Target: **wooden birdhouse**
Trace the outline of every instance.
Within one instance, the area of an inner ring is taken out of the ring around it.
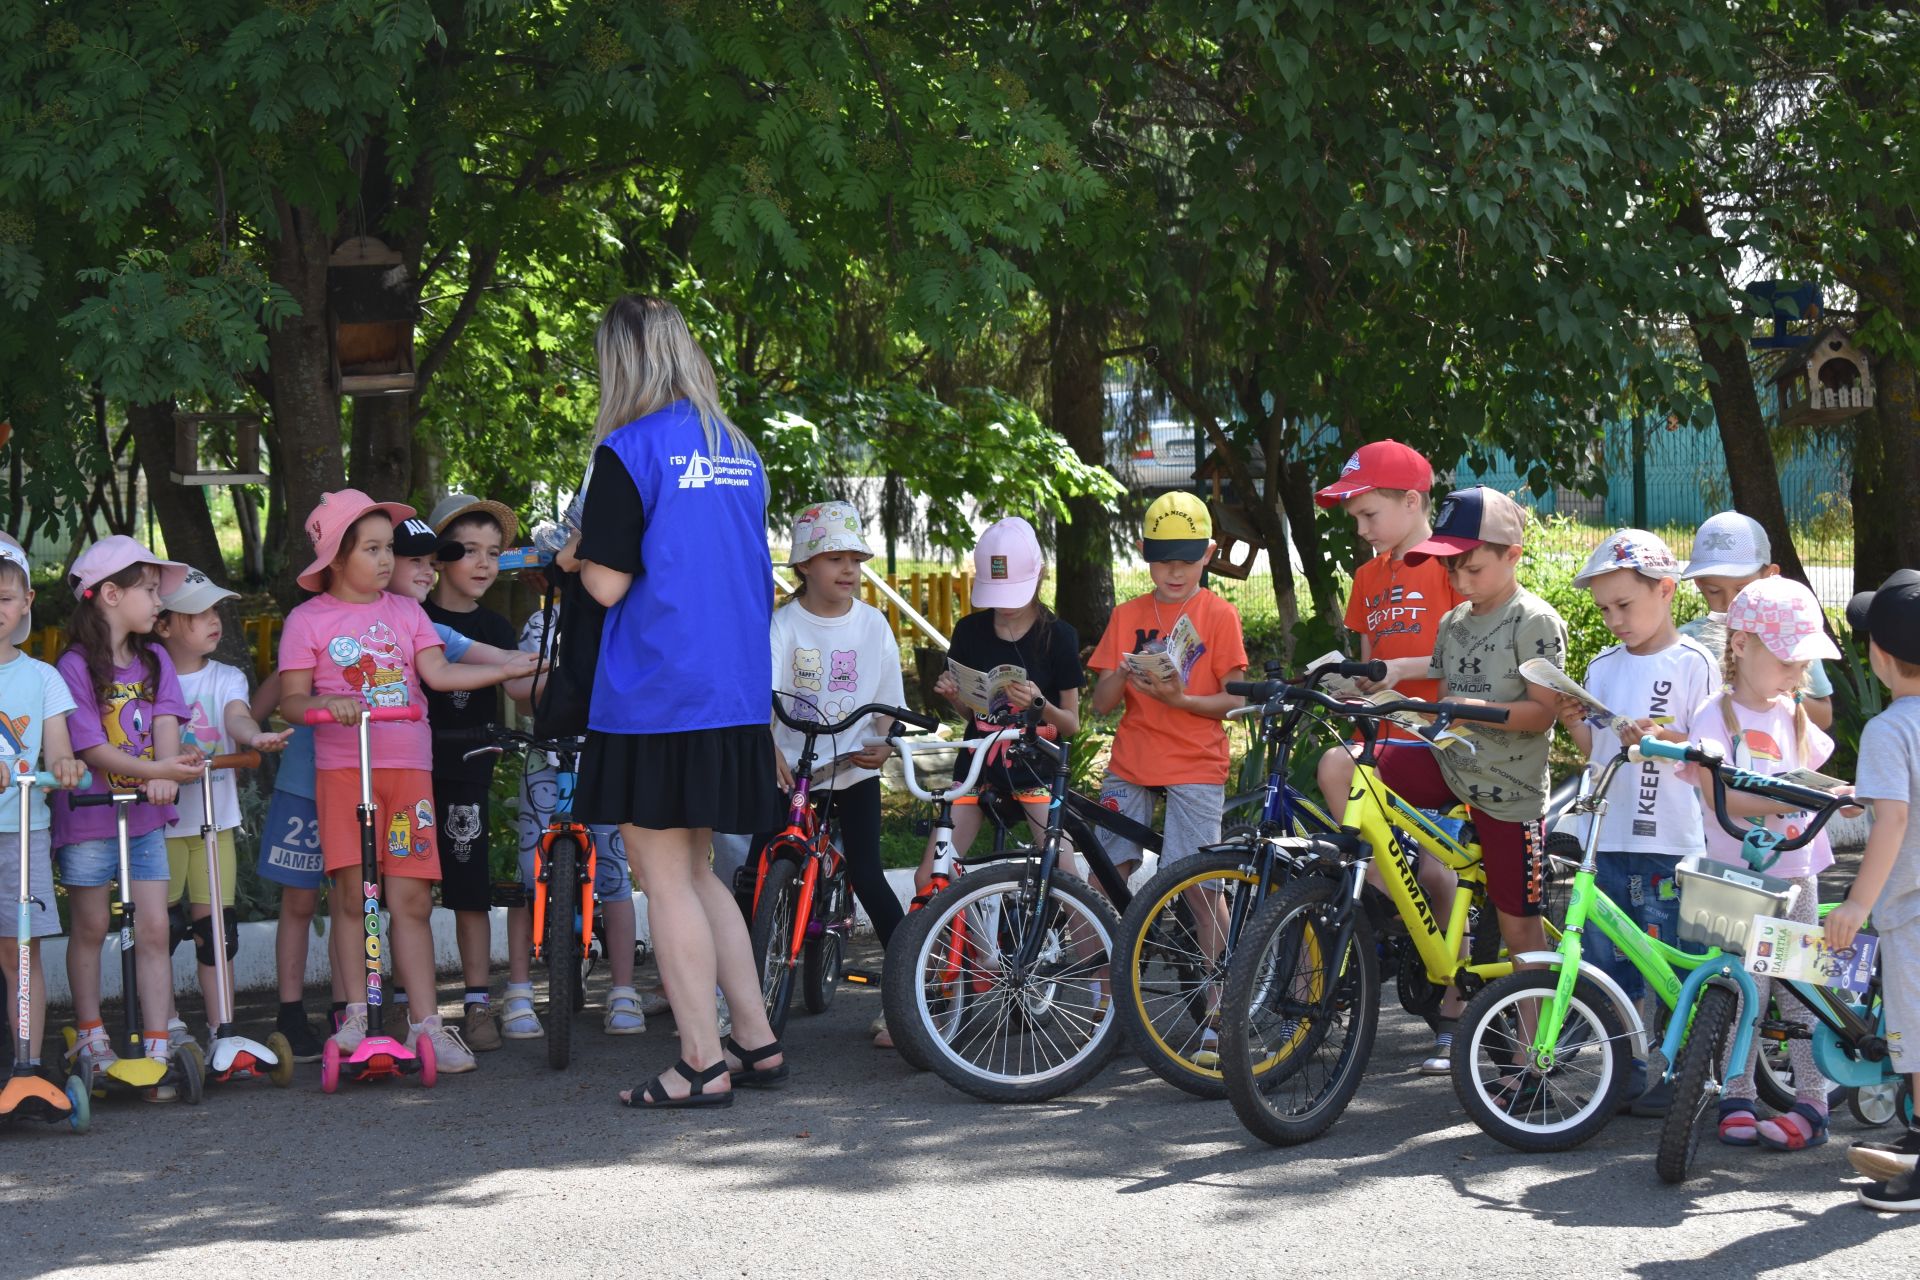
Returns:
[[[175,412],[174,462],[169,477],[176,484],[208,486],[266,483],[267,477],[260,467],[259,437],[261,416],[251,413],[229,413],[207,414]]]
[[[1212,520],[1216,550],[1207,570],[1226,578],[1245,580],[1250,576],[1254,561],[1265,545],[1243,502],[1223,496],[1223,485],[1230,481],[1227,465],[1217,449],[1205,459],[1194,473],[1195,480],[1209,485],[1208,509]]]
[[[1858,415],[1874,406],[1874,388],[1866,355],[1854,345],[1845,331],[1834,326],[1821,332],[1810,342],[1787,353],[1772,379],[1776,391],[1778,424],[1783,427],[1837,423]]]
[[[417,306],[403,257],[375,238],[362,236],[344,241],[329,258],[328,297],[333,333],[333,379],[339,395],[370,396],[410,393],[416,385],[414,339]]]

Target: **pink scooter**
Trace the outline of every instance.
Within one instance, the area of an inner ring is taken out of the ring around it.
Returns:
[[[422,718],[421,707],[415,705],[396,707],[373,707],[363,714],[357,725],[361,797],[357,811],[361,835],[361,869],[365,939],[364,948],[369,1025],[367,1037],[345,1058],[332,1037],[325,1042],[321,1064],[321,1082],[324,1093],[335,1093],[343,1076],[365,1082],[389,1076],[418,1074],[424,1087],[434,1087],[437,1073],[432,1038],[422,1035],[412,1050],[399,1040],[384,1034],[381,959],[382,941],[379,918],[381,891],[376,838],[376,812],[373,800],[369,726],[372,721],[410,721]],[[307,725],[336,724],[331,713],[315,707],[305,714]]]

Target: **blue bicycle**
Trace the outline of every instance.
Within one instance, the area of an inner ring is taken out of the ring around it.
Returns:
[[[1227,967],[1234,945],[1261,902],[1290,878],[1298,852],[1290,837],[1338,830],[1328,813],[1288,783],[1290,751],[1312,704],[1302,701],[1265,716],[1260,705],[1235,710],[1230,719],[1258,718],[1267,756],[1267,774],[1258,822],[1227,828],[1224,841],[1162,868],[1134,894],[1121,921],[1116,978],[1119,1020],[1134,1051],[1162,1079],[1195,1096],[1221,1100],[1227,1095],[1219,1057],[1219,1008]],[[1384,662],[1350,662],[1321,665],[1306,676],[1305,687],[1314,687],[1330,676],[1384,680]]]
[[[1792,890],[1790,883],[1763,874],[1782,854],[1808,845],[1851,798],[1734,768],[1717,753],[1648,737],[1637,748],[1639,755],[1693,764],[1708,771],[1713,779],[1715,816],[1724,830],[1742,841],[1742,856],[1750,870],[1709,862],[1680,865],[1682,940],[1721,948],[1723,956],[1697,967],[1681,987],[1662,1048],[1674,1086],[1673,1103],[1662,1126],[1656,1168],[1665,1183],[1684,1182],[1728,1078],[1743,1064],[1756,1037],[1777,1040],[1808,1034],[1800,1025],[1780,1018],[1759,999],[1757,984],[1743,963],[1754,917],[1780,915]],[[1890,1062],[1877,970],[1864,996],[1839,988],[1788,980],[1776,985],[1813,1014],[1812,1047],[1817,1070],[1834,1084],[1852,1090],[1856,1098],[1894,1098],[1886,1113],[1912,1118],[1912,1098]],[[1806,810],[1813,817],[1804,830],[1792,837],[1729,816],[1725,795],[1729,788]],[[1856,1105],[1856,1114],[1865,1121],[1882,1108]]]

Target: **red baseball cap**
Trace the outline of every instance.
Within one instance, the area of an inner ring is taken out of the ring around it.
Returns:
[[[1331,508],[1351,498],[1375,489],[1399,489],[1426,492],[1431,490],[1433,478],[1432,468],[1427,459],[1414,448],[1393,440],[1383,440],[1364,445],[1347,459],[1338,481],[1316,492],[1316,503],[1323,508]]]

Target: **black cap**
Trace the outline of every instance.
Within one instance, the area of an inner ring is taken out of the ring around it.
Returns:
[[[1920,663],[1920,570],[1901,569],[1889,576],[1877,591],[1857,593],[1846,608],[1847,622],[1856,636],[1869,637],[1891,656],[1909,663]]]
[[[408,558],[434,555],[440,543],[440,539],[426,522],[416,517],[403,521],[395,531],[394,540],[394,554],[398,557]]]

